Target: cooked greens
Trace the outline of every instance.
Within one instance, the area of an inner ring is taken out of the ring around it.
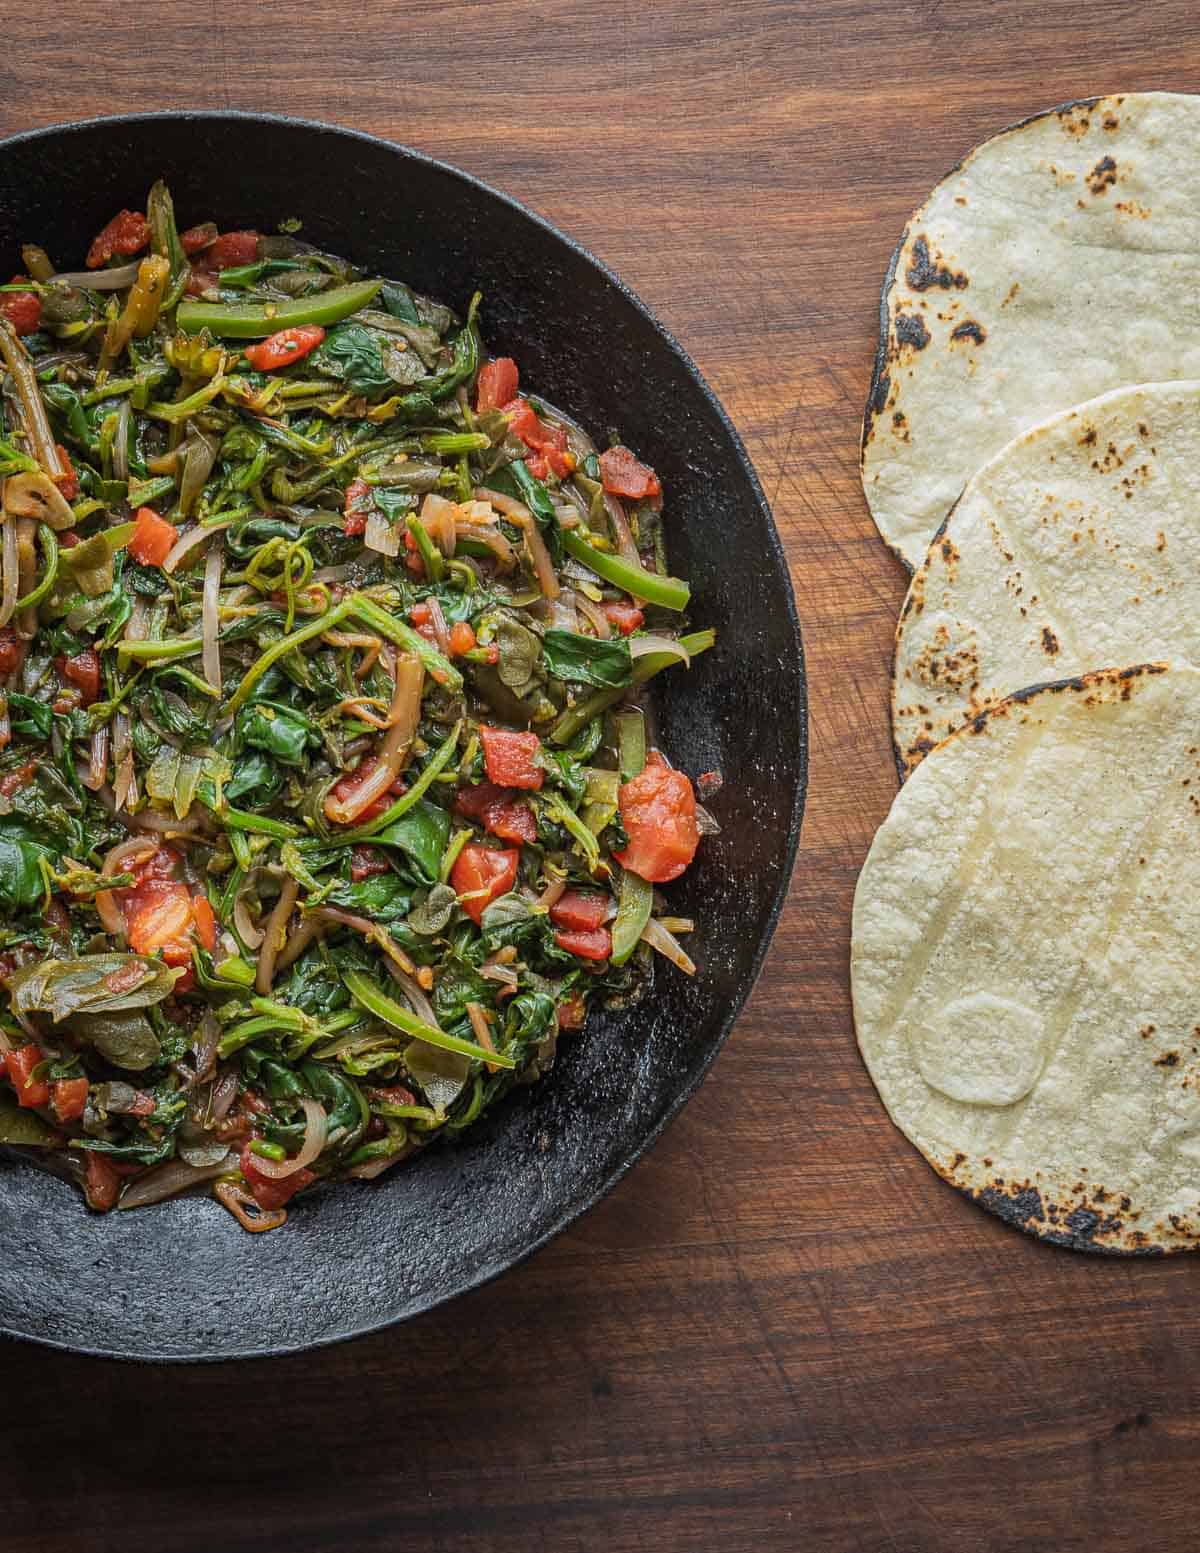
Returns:
[[[692,924],[655,917],[656,885],[677,877],[695,854],[701,822],[689,780],[647,746],[635,697],[650,677],[711,647],[712,632],[678,635],[688,586],[665,573],[659,477],[620,444],[600,451],[567,416],[520,393],[517,363],[485,352],[478,294],[460,315],[392,278],[372,276],[294,236],[178,226],[169,190],[156,183],[144,213],[122,210],[94,240],[84,269],[59,274],[41,250],[25,249],[32,275],[0,288],[0,981],[0,1144],[22,1147],[80,1183],[93,1209],[141,1206],[202,1184],[251,1231],[281,1225],[293,1195],[327,1180],[373,1177],[438,1138],[455,1138],[509,1090],[549,1070],[561,1030],[581,1028],[589,1007],[636,999],[652,971],[650,944],[687,968],[674,936]]]

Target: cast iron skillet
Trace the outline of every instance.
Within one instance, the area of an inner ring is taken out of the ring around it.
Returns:
[[[660,473],[667,491],[671,568],[693,585],[692,621],[717,627],[718,649],[672,675],[657,702],[663,746],[691,774],[717,768],[726,782],[712,806],[724,829],[670,894],[675,909],[700,921],[690,946],[702,969],[692,982],[663,964],[643,1005],[562,1041],[557,1068],[546,1081],[512,1096],[455,1147],[438,1147],[370,1187],[349,1184],[299,1205],[282,1231],[251,1237],[211,1200],[191,1199],[129,1214],[90,1215],[73,1189],[10,1157],[0,1163],[0,1331],[83,1352],[152,1360],[211,1360],[297,1351],[399,1322],[494,1277],[539,1247],[605,1193],[652,1142],[704,1076],[755,980],[781,905],[797,843],[806,781],[807,729],[803,655],[787,570],[768,507],[737,434],[687,356],[626,287],[587,253],[520,205],[449,166],[368,136],[310,122],[228,112],[120,117],[48,129],[0,142],[0,269],[17,272],[21,241],[41,243],[60,265],[75,268],[91,237],[120,207],[140,208],[155,177],[168,179],[182,225],[206,219],[265,230],[298,215],[306,238],[463,309],[474,287],[484,290],[484,336],[491,350],[518,358],[523,379],[601,436],[615,426]]]

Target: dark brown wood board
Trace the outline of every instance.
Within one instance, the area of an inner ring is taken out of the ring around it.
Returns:
[[[808,815],[789,904],[759,986],[708,1082],[654,1151],[601,1207],[530,1262],[492,1286],[402,1329],[307,1357],[210,1369],[149,1369],[94,1362],[13,1344],[0,1348],[0,1546],[8,1553],[160,1547],[178,1553],[280,1548],[437,1553],[671,1553],[936,1553],[1191,1548],[1200,1447],[1196,1305],[1200,1263],[1088,1259],[1033,1244],[968,1205],[940,1183],[886,1121],[854,1048],[847,984],[848,915],[857,868],[895,790],[887,721],[887,666],[904,577],[871,528],[856,473],[859,424],[875,342],[878,283],[907,213],[963,151],[1002,125],[1074,96],[1134,89],[1200,90],[1200,19],[1191,0],[1036,4],[1018,0],[609,0],[279,4],[29,5],[0,2],[0,133],[101,112],[195,106],[291,111],[371,130],[452,161],[517,195],[594,250],[644,297],[698,361],[748,443],[789,552],[809,657],[813,750]]]

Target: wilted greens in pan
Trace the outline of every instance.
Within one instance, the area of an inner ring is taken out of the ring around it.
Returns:
[[[39,247],[23,248],[27,277],[0,289],[0,950],[8,1003],[0,1019],[0,1139],[79,1181],[94,1209],[150,1203],[205,1182],[249,1230],[274,1228],[295,1193],[328,1178],[373,1177],[437,1137],[458,1135],[510,1088],[547,1071],[561,1030],[582,1027],[589,1004],[637,997],[651,969],[651,946],[692,972],[677,938],[693,924],[666,916],[654,888],[684,871],[707,824],[688,779],[647,744],[639,687],[713,645],[712,631],[681,632],[689,589],[664,566],[659,479],[623,445],[600,450],[561,412],[520,391],[516,363],[486,356],[475,297],[464,315],[289,236],[177,227],[169,194],[156,184],[144,213],[123,211],[98,235],[79,272],[61,272]]]

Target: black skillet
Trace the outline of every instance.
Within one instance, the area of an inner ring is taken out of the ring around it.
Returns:
[[[676,911],[699,919],[690,947],[701,968],[694,981],[661,963],[648,1000],[561,1043],[558,1066],[547,1080],[508,1099],[458,1146],[435,1149],[373,1185],[327,1190],[296,1208],[282,1231],[250,1237],[212,1200],[190,1199],[127,1214],[91,1215],[73,1189],[10,1157],[0,1160],[0,1331],[77,1351],[154,1360],[210,1360],[294,1351],[377,1329],[415,1315],[508,1269],[598,1200],[640,1156],[701,1081],[751,989],[780,910],[796,848],[806,785],[807,731],[804,662],[788,573],[767,504],[737,434],[687,356],[633,295],[586,252],[518,204],[459,171],[378,139],[311,122],[222,112],[122,117],[48,129],[0,142],[0,269],[18,271],[21,241],[41,243],[62,267],[76,267],[92,236],[120,207],[140,208],[155,177],[167,178],[182,224],[213,218],[225,229],[303,219],[303,237],[463,309],[474,288],[484,291],[484,334],[491,350],[518,358],[524,380],[601,437],[613,426],[660,472],[667,492],[671,569],[692,582],[694,624],[717,627],[718,650],[665,677],[657,705],[663,747],[690,773],[719,769],[725,786],[711,805],[723,828],[669,895]]]

